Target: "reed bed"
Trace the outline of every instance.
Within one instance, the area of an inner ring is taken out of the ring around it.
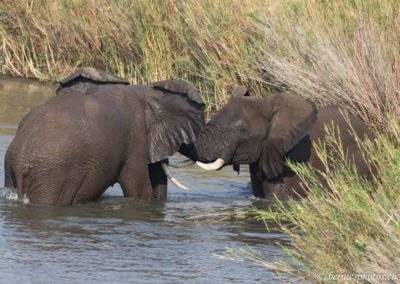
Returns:
[[[221,1],[203,0],[199,1],[147,0],[94,1],[41,0],[33,1],[17,0],[15,1],[1,1],[0,6],[0,28],[2,72],[10,75],[57,81],[69,73],[77,66],[93,66],[106,69],[128,79],[133,83],[145,83],[170,78],[181,78],[193,82],[201,91],[208,107],[206,111],[215,111],[226,102],[228,91],[239,83],[245,83],[254,53],[251,48],[259,33],[252,24],[260,13],[259,8],[263,1],[244,0],[240,1]]]

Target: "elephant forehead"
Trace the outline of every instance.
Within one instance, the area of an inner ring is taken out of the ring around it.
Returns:
[[[256,116],[261,116],[263,112],[260,112],[260,102],[262,101],[256,102],[251,98],[235,97],[230,99],[226,105],[219,111],[213,116],[212,120],[216,121],[217,120],[226,121],[226,120],[230,121],[243,120],[249,120]]]

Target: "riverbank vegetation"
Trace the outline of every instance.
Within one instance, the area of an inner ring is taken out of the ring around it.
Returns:
[[[0,9],[0,32],[2,47],[2,73],[25,77],[32,77],[44,80],[57,80],[65,76],[76,66],[93,66],[104,68],[135,83],[147,83],[168,78],[182,78],[193,82],[202,92],[209,110],[217,110],[226,100],[226,92],[238,83],[246,81],[248,75],[252,73],[254,58],[252,47],[262,34],[255,27],[258,18],[267,13],[268,6],[258,0],[230,1],[224,0],[220,1],[132,0],[107,1],[79,0],[43,0],[33,1],[17,0],[15,1],[2,1]],[[266,7],[260,13],[260,7]]]
[[[400,232],[400,144],[400,92],[400,3],[395,0],[298,0],[272,1],[264,0],[221,1],[133,0],[107,1],[81,0],[67,1],[46,0],[30,1],[17,0],[0,2],[1,73],[44,80],[58,80],[70,72],[76,66],[94,66],[107,69],[136,83],[145,83],[168,78],[183,78],[195,84],[206,100],[208,113],[218,110],[227,100],[229,91],[238,84],[245,84],[253,89],[255,95],[266,95],[272,91],[287,90],[309,98],[319,105],[341,103],[376,129],[378,134],[376,143],[364,145],[366,160],[377,165],[379,172],[373,181],[368,182],[357,176],[345,159],[339,159],[324,173],[335,190],[329,193],[314,179],[315,173],[306,167],[295,167],[311,191],[307,200],[278,206],[277,211],[258,211],[258,215],[265,219],[281,222],[283,230],[292,238],[293,248],[287,250],[297,261],[290,270],[297,275],[323,281],[318,275],[345,273],[382,273],[400,271],[400,261],[398,252]],[[322,146],[320,151],[322,158],[326,154]]]
[[[280,224],[283,231],[288,234],[293,242],[293,248],[285,250],[297,261],[295,266],[280,265],[276,267],[283,272],[292,274],[300,279],[327,282],[335,277],[343,282],[353,282],[386,283],[390,280],[399,280],[399,275],[394,275],[400,270],[400,258],[399,254],[400,236],[400,126],[398,121],[392,120],[387,126],[392,135],[391,137],[379,133],[375,143],[363,143],[363,149],[366,159],[373,165],[379,169],[372,181],[368,181],[357,175],[352,164],[346,160],[346,153],[342,150],[343,145],[335,138],[334,132],[330,132],[330,138],[327,142],[336,152],[339,159],[330,161],[322,143],[318,148],[319,155],[324,162],[325,169],[320,173],[326,178],[329,190],[316,178],[316,172],[307,166],[292,165],[309,191],[308,197],[300,203],[296,201],[290,201],[286,204],[280,202],[274,209],[264,210],[254,209],[257,217],[267,222],[272,222]],[[271,265],[271,260],[263,260],[267,265]]]
[[[399,3],[395,1],[296,1],[299,6],[293,6],[284,13],[286,21],[269,23],[264,29],[268,35],[267,48],[260,52],[259,68],[265,71],[266,82],[272,85],[285,88],[322,104],[341,103],[376,129],[376,141],[361,143],[366,161],[378,169],[370,182],[357,175],[351,162],[347,161],[343,146],[332,129],[329,134],[330,138],[317,148],[326,169],[318,173],[326,178],[329,190],[317,180],[315,170],[303,165],[290,165],[301,177],[304,185],[309,191],[308,197],[301,202],[291,201],[269,210],[256,210],[257,216],[264,220],[277,222],[291,238],[294,247],[286,250],[297,262],[275,268],[303,279],[319,282],[338,280],[342,282],[354,282],[361,281],[370,283],[397,282],[399,275],[393,274],[400,270],[400,256],[398,247],[400,239],[400,91],[400,58]],[[336,150],[337,159],[330,159],[331,153],[327,153],[327,144]],[[263,264],[271,267],[270,259]],[[257,264],[264,263],[257,257]]]

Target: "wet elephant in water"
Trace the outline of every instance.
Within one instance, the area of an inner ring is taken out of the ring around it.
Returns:
[[[313,146],[316,141],[325,139],[324,127],[333,123],[339,128],[341,141],[355,163],[360,174],[367,176],[371,173],[363,158],[359,146],[338,106],[326,107],[318,110],[312,102],[292,94],[277,94],[264,98],[251,98],[246,87],[238,87],[233,93],[228,103],[218,112],[211,119],[202,130],[195,144],[196,156],[199,165],[203,168],[209,170],[216,170],[227,164],[239,165],[248,164],[250,168],[251,182],[254,196],[261,198],[272,199],[274,195],[281,198],[304,196],[305,192],[301,186],[299,177],[289,168],[285,164],[286,158],[294,162],[310,162],[312,166],[318,169],[323,169],[322,163],[319,159]],[[362,138],[366,136],[372,137],[370,129],[358,118],[349,114],[349,121],[357,136]]]
[[[107,188],[117,182],[121,185],[124,196],[139,199],[165,199],[167,194],[167,169],[168,157],[180,150],[182,145],[189,144],[195,140],[204,123],[204,104],[198,93],[189,83],[178,80],[161,81],[150,85],[130,85],[125,81],[107,72],[83,67],[62,81],[56,96],[29,112],[20,123],[15,137],[9,147],[5,159],[5,187],[16,188],[19,198],[28,197],[31,203],[58,205],[67,205],[95,200],[101,196]]]

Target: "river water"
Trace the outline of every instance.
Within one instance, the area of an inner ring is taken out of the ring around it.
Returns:
[[[276,243],[285,244],[289,241],[286,236],[272,230],[267,231],[264,224],[240,213],[254,205],[263,206],[262,202],[253,199],[248,185],[249,179],[248,169],[243,168],[239,176],[228,167],[216,172],[205,172],[193,166],[173,170],[181,182],[190,187],[190,191],[181,191],[173,185],[169,186],[168,200],[164,202],[136,202],[122,198],[121,188],[117,185],[107,190],[99,201],[70,207],[37,206],[16,201],[13,195],[4,189],[4,158],[6,150],[14,135],[19,121],[31,108],[42,103],[54,94],[55,86],[33,81],[0,77],[0,283],[169,283],[282,283],[281,279],[272,272],[247,260],[237,261],[219,257],[227,254],[227,249],[255,250],[269,260],[287,260]],[[172,162],[183,158],[175,155]]]

